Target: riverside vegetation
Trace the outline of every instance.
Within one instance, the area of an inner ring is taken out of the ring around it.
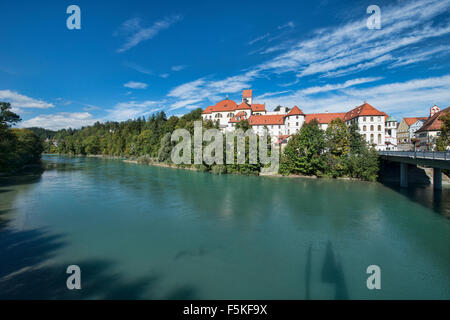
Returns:
[[[0,102],[0,175],[10,175],[32,170],[41,170],[41,155],[43,151],[43,146],[40,139],[32,130],[13,128],[11,127],[21,121],[20,116],[11,111],[11,104],[4,102]]]
[[[70,129],[64,129],[57,131],[51,131],[38,128],[30,128],[40,137],[47,140],[44,144],[44,152],[72,155],[98,155],[120,157],[131,159],[140,163],[176,166],[171,161],[171,152],[176,143],[171,141],[170,134],[176,129],[186,129],[193,135],[194,121],[201,120],[202,109],[198,108],[180,117],[172,116],[168,118],[164,112],[155,113],[148,118],[140,117],[136,119],[122,122],[111,122],[99,123],[76,130]],[[340,118],[332,121],[326,131],[321,130],[315,120],[304,125],[298,134],[293,135],[281,154],[280,165],[280,174],[285,175],[303,175],[334,178],[347,177],[373,181],[377,179],[379,163],[376,151],[366,143],[362,136],[357,131],[357,126],[347,126]],[[239,164],[208,165],[204,163],[200,165],[177,165],[213,173],[232,173],[250,175],[258,175],[263,165],[259,162],[255,164]],[[203,129],[217,128],[216,124],[211,121],[203,121]],[[237,124],[244,131],[250,127],[247,121],[243,121]],[[248,158],[248,139],[246,149]]]

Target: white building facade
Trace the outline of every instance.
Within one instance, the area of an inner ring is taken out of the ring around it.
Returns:
[[[289,136],[298,133],[304,124],[316,119],[319,123],[321,129],[325,130],[333,119],[342,119],[348,126],[356,122],[360,132],[369,144],[373,145],[378,150],[396,150],[397,146],[397,122],[386,114],[376,109],[367,103],[355,108],[348,112],[344,113],[330,113],[304,114],[302,110],[296,106],[291,109],[280,107],[275,111],[267,112],[265,108],[265,104],[257,104],[253,103],[252,94],[252,90],[243,90],[242,101],[239,105],[235,102],[227,98],[217,103],[216,105],[207,107],[202,114],[203,120],[209,120],[216,121],[223,132],[229,132],[234,130],[237,123],[246,119],[255,133],[261,135],[267,132],[272,138],[278,138],[273,141],[286,141]]]

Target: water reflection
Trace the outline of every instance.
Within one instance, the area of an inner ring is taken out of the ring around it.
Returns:
[[[0,267],[0,298],[120,298],[223,299],[238,298],[329,299],[372,298],[365,287],[365,269],[372,263],[389,266],[391,286],[379,295],[383,298],[448,297],[450,261],[448,246],[450,234],[447,220],[429,212],[447,210],[445,194],[433,196],[428,205],[417,205],[417,198],[429,197],[427,189],[398,191],[376,183],[346,181],[234,176],[221,176],[204,173],[127,164],[115,160],[54,158],[48,170],[34,182],[0,187],[0,246],[0,261],[12,261]],[[83,292],[69,292],[65,286],[67,264],[79,264],[86,277]],[[409,283],[411,277],[419,280]]]

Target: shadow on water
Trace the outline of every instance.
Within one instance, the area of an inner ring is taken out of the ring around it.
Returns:
[[[424,169],[416,166],[409,166],[408,171],[408,188],[400,188],[400,164],[395,162],[382,162],[380,170],[380,177],[379,182],[385,186],[405,196],[413,202],[416,202],[429,209],[450,219],[450,203],[444,200],[450,196],[450,189],[444,187],[442,190],[434,190],[430,177],[427,175]]]
[[[306,262],[305,275],[305,300],[310,300],[310,293],[311,273],[311,261],[312,249],[312,245],[310,244],[308,249]]]
[[[66,270],[68,264],[45,265],[46,261],[56,255],[58,250],[65,248],[66,244],[63,235],[52,235],[43,229],[20,231],[14,230],[7,227],[0,234],[0,299],[153,299],[157,298],[170,299],[197,299],[196,288],[186,285],[180,286],[171,291],[164,297],[157,296],[156,291],[152,290],[163,278],[159,275],[153,274],[133,280],[126,279],[121,273],[114,271],[115,264],[111,261],[98,259],[89,259],[77,263],[81,270],[81,290],[69,290],[66,286],[67,277]]]
[[[31,174],[15,176],[4,177],[0,177],[0,187],[8,187],[12,186],[21,185],[33,184],[39,182],[41,179],[41,175],[40,173],[38,174]],[[5,193],[10,191],[12,190],[6,189],[2,189],[4,190],[0,190],[0,193]]]
[[[402,188],[398,185],[394,183],[384,183],[383,185],[398,193],[399,193],[408,198],[410,201],[418,203],[423,206],[445,217],[450,219],[450,202],[446,201],[450,196],[450,189],[434,190],[432,184],[431,186],[417,185],[409,185],[408,188]]]
[[[335,288],[335,299],[340,300],[344,300],[349,299],[349,296],[346,283],[345,278],[342,267],[340,262],[337,258],[332,246],[332,242],[328,241],[326,249],[325,257],[322,268],[321,278],[324,283],[334,284]]]

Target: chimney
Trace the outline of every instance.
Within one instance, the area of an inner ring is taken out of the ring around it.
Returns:
[[[252,104],[252,90],[250,89],[246,90],[243,90],[242,98],[242,102],[245,102],[250,105]]]
[[[440,108],[438,106],[434,105],[434,106],[430,108],[430,117],[431,117],[437,113],[440,112]]]

